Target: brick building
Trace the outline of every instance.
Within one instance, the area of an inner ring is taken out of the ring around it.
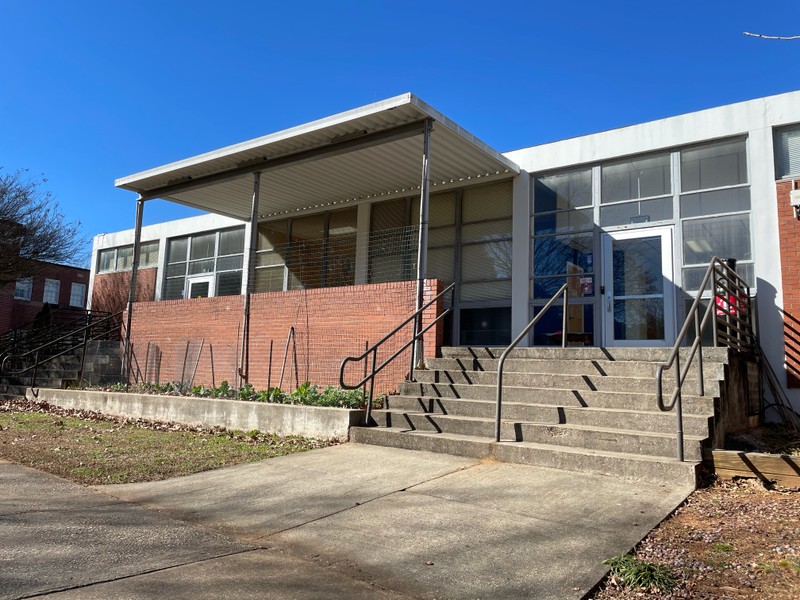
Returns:
[[[90,279],[90,269],[47,263],[40,263],[40,267],[33,276],[20,278],[17,282],[0,289],[0,335],[13,329],[30,325],[47,303],[49,311],[56,310],[68,311],[72,309],[84,310],[87,303],[87,291]]]
[[[335,364],[375,339],[419,305],[418,288],[424,297],[452,282],[455,294],[444,301],[454,309],[436,335],[447,345],[505,345],[566,281],[571,292],[567,328],[570,344],[605,346],[672,346],[693,298],[712,294],[697,288],[711,257],[736,258],[738,271],[756,297],[759,334],[764,352],[797,408],[800,404],[800,283],[797,233],[800,223],[791,192],[800,188],[800,92],[792,92],[503,153],[492,149],[411,93],[117,180],[117,186],[138,193],[141,210],[149,199],[162,198],[209,211],[210,215],[140,229],[141,257],[131,331],[139,368],[152,374],[157,362],[162,380],[185,375],[188,362],[199,381],[227,379],[242,367],[261,386],[297,369],[323,383],[335,382],[333,370],[312,365]],[[95,238],[92,271],[92,306],[117,310],[125,305],[137,229]],[[547,345],[561,334],[562,313],[556,308],[543,319],[524,344]],[[426,340],[431,353],[437,341]]]

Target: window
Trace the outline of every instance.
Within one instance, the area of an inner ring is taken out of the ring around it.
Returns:
[[[209,284],[205,294],[210,291],[216,296],[237,295],[241,292],[244,244],[244,227],[239,227],[220,231],[201,233],[196,235],[170,239],[167,244],[166,270],[162,297],[167,300],[185,298],[187,279],[199,275],[208,275],[213,286]]]
[[[32,277],[24,277],[26,278],[21,278],[16,281],[14,296],[15,299],[30,301],[32,296],[33,281]]]
[[[709,144],[681,151],[681,191],[685,192],[747,183],[747,176],[746,145],[744,139],[734,141]]]
[[[776,177],[780,179],[800,176],[800,124],[794,126],[779,129],[775,131],[774,146],[775,144]]]
[[[750,189],[748,183],[746,144],[745,138],[717,142],[680,150],[680,176],[681,184],[680,207],[683,265],[682,273],[683,287],[686,291],[697,290],[709,262],[713,256],[738,259],[737,270],[746,281],[752,282],[754,270],[750,221]]]
[[[98,273],[121,271],[132,269],[133,263],[133,245],[128,245],[115,248],[100,250],[98,257]],[[159,241],[143,242],[140,247],[140,258],[139,267],[144,268],[157,266],[159,253]]]
[[[607,164],[602,166],[602,203],[607,203],[666,195],[671,193],[670,155],[665,153],[658,155],[631,159]]]
[[[84,307],[85,299],[86,288],[85,284],[73,283],[71,285],[69,305],[72,307]]]
[[[46,279],[44,285],[43,302],[50,304],[59,304],[60,284],[60,280]]]

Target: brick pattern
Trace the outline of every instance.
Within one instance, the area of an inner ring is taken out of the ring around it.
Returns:
[[[251,297],[251,325],[247,379],[258,389],[277,386],[283,369],[283,388],[290,391],[299,383],[306,381],[323,386],[338,385],[340,363],[345,357],[362,353],[367,343],[374,344],[414,312],[416,285],[414,281],[257,294]],[[133,354],[141,376],[151,381],[189,381],[194,370],[193,384],[219,385],[224,379],[234,386],[242,360],[242,328],[243,296],[222,297],[135,303],[132,323]],[[376,393],[393,392],[407,374],[410,357],[407,349],[376,378]],[[443,340],[441,322],[425,337],[425,355],[434,357]],[[350,365],[346,373],[346,381],[353,384],[364,376],[364,362]],[[397,351],[402,344],[400,336],[378,352],[378,363]],[[425,302],[436,296],[444,286],[437,280],[426,280]],[[442,308],[440,303],[429,308],[424,315],[424,325],[430,323]],[[296,331],[284,362],[288,334],[291,327]],[[410,338],[411,324],[403,328],[404,340]]]
[[[792,388],[800,388],[800,221],[796,219],[794,208],[790,206],[790,190],[800,188],[800,180],[784,180],[776,183],[777,191],[777,209],[779,230],[783,299],[784,335],[786,358],[787,387]]]
[[[95,276],[93,289],[91,306],[92,310],[103,311],[115,313],[125,310],[129,294],[131,271],[121,271],[111,273],[99,274]],[[156,274],[158,270],[154,267],[139,269],[137,273],[137,285],[136,302],[153,301],[155,297]]]

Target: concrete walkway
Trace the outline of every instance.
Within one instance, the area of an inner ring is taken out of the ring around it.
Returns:
[[[501,463],[485,463],[465,458],[364,445],[348,444],[160,482],[86,488],[13,464],[0,462],[0,598],[25,598],[49,592],[48,598],[291,598],[580,598],[604,575],[603,559],[629,550],[692,490]]]

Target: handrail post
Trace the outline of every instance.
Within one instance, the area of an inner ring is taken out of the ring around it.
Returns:
[[[371,416],[374,394],[375,376],[375,372],[377,357],[377,347],[372,350],[372,368],[370,382],[369,394],[367,400],[365,419],[365,426],[371,426],[372,420]]]
[[[677,461],[684,462],[684,438],[682,414],[682,399],[681,382],[680,359],[680,354],[679,351],[676,355],[675,363],[676,389],[677,396],[676,397],[677,434]]]
[[[34,358],[35,362],[34,363],[32,378],[31,383],[31,388],[35,387],[36,380],[39,363],[39,351],[37,348]]]
[[[568,288],[564,288],[563,296],[562,325],[562,348],[566,348],[567,339],[568,311]]]
[[[699,339],[698,350],[698,366],[699,388],[699,395],[704,396],[704,380],[703,355],[702,334],[700,330],[700,315],[699,308],[695,312],[695,330],[698,341]]]
[[[502,383],[505,353],[505,351],[498,364],[498,382],[496,394],[496,409],[495,432],[495,442],[500,442],[501,430],[501,416],[502,394]]]

